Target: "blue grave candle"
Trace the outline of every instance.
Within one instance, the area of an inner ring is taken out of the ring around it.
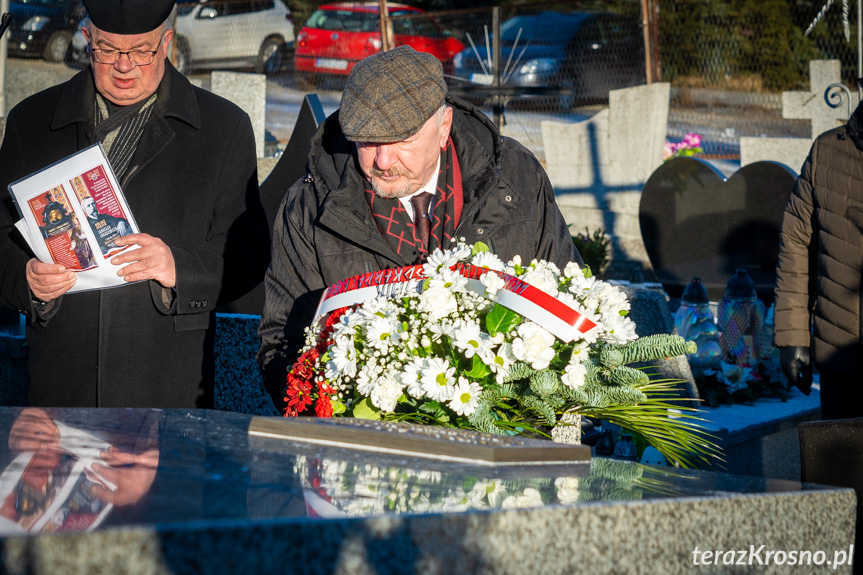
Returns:
[[[675,314],[675,326],[679,335],[688,341],[694,341],[698,348],[696,354],[688,356],[689,363],[694,375],[699,376],[706,370],[719,368],[721,353],[719,338],[716,322],[710,308],[707,291],[700,278],[694,277],[684,290],[680,306]]]

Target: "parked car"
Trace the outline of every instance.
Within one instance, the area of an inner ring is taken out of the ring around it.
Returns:
[[[69,47],[75,27],[84,15],[84,9],[81,0],[25,0],[9,2],[9,12],[14,16],[8,31],[8,55],[12,57],[41,57],[48,61],[55,62],[62,62]]]
[[[322,5],[310,16],[298,35],[294,59],[294,66],[298,84],[305,89],[314,86],[322,76],[347,76],[357,62],[368,56],[379,52],[381,48],[379,7],[377,3],[358,3],[343,2]],[[392,20],[395,45],[409,45],[420,51],[431,53],[443,63],[445,70],[450,69],[453,56],[464,48],[463,44],[451,36],[430,18],[396,18]],[[390,17],[422,15],[422,10],[402,4],[388,3]]]
[[[641,84],[645,82],[643,38],[638,22],[632,18],[608,13],[571,13],[543,12],[538,14],[517,16],[501,24],[501,79],[504,86],[570,88],[570,94],[552,96],[562,108],[569,109],[575,102],[607,99],[610,90]],[[457,54],[453,60],[455,76],[474,83],[488,85],[492,83],[492,59],[483,42],[475,42],[477,49],[469,48]]]
[[[177,53],[176,57],[177,67],[181,72],[187,73],[193,69],[238,68],[251,68],[260,73],[273,74],[279,72],[289,57],[295,39],[293,23],[290,11],[281,0],[236,0],[214,1],[203,0],[197,3],[182,3],[178,5],[175,29]]]

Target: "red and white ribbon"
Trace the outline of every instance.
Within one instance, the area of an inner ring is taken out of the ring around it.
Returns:
[[[566,343],[581,338],[597,328],[597,323],[585,314],[573,308],[541,290],[511,275],[466,264],[459,264],[453,268],[468,280],[468,288],[475,293],[482,295],[538,324]],[[378,297],[402,297],[414,293],[422,293],[425,277],[422,264],[367,273],[343,280],[329,287],[323,294],[314,317],[319,317],[335,310],[365,302]],[[484,273],[495,273],[503,279],[505,285],[492,297],[487,295],[485,286],[478,280]]]

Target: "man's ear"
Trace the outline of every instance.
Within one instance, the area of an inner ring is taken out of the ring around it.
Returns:
[[[440,138],[439,145],[441,149],[444,149],[450,134],[453,117],[453,111],[451,107],[447,106],[444,110],[444,118],[439,130]]]

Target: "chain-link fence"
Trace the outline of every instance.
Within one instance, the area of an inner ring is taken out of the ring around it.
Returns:
[[[735,157],[740,136],[808,136],[809,122],[781,118],[781,91],[808,88],[808,61],[818,58],[840,59],[843,82],[852,87],[857,76],[856,24],[853,12],[849,28],[850,42],[845,40],[841,6],[830,9],[808,37],[803,32],[824,4],[819,0],[578,0],[574,1],[427,12],[400,4],[390,6],[393,41],[435,54],[441,61],[452,92],[480,105],[488,115],[498,120],[504,133],[520,140],[543,159],[539,123],[545,119],[576,121],[590,116],[605,102],[609,90],[643,83],[658,69],[658,79],[673,84],[668,138],[681,140],[688,131],[702,134],[705,155]],[[301,13],[297,22],[282,0],[215,0],[179,4],[171,59],[185,73],[198,76],[219,68],[266,72],[272,85],[284,90],[330,92],[336,96],[355,62],[381,49],[380,18],[375,3],[323,5]],[[89,63],[85,39],[76,30],[83,15],[81,0],[30,0],[9,3],[14,19],[8,35],[10,58],[38,58],[80,67]],[[647,50],[658,62],[646,65],[644,23],[655,21],[656,47]],[[658,16],[654,21],[642,14],[642,4]]]

